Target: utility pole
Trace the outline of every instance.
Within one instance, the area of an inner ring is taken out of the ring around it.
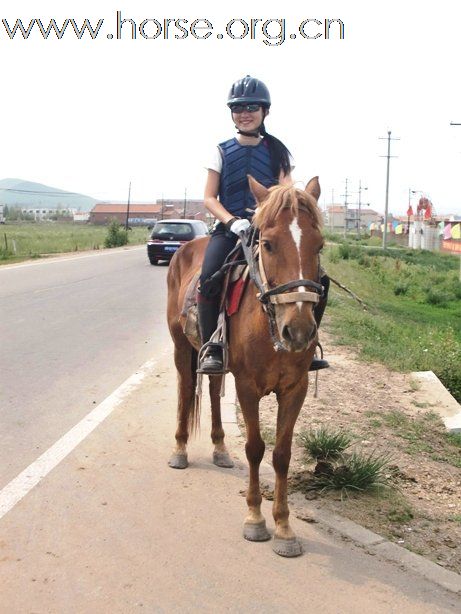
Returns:
[[[358,201],[358,217],[357,234],[358,238],[360,238],[361,228],[360,230],[361,222],[361,194],[362,190],[368,190],[368,187],[362,188],[361,184],[361,180],[359,180]]]
[[[454,122],[450,122],[450,125],[455,126],[461,126],[461,123]],[[460,254],[460,264],[459,277],[460,282],[461,280],[461,252]]]
[[[382,245],[383,249],[386,249],[387,243],[388,217],[388,209],[389,187],[389,182],[390,160],[391,157],[397,157],[390,155],[390,146],[391,140],[400,140],[397,138],[391,139],[391,131],[388,131],[388,137],[378,137],[382,140],[387,139],[388,143],[388,149],[387,156],[380,156],[387,158],[387,163],[386,186],[385,207],[384,224],[383,241]]]
[[[348,199],[348,178],[346,178],[345,181],[345,194],[343,195],[345,200],[344,201],[344,236],[346,239],[347,235],[347,227]]]
[[[164,218],[164,196],[162,192],[161,199],[161,220],[165,219]]]
[[[183,219],[186,219],[186,215],[187,201],[187,188],[185,188],[184,197],[184,204]]]
[[[127,209],[125,225],[125,231],[128,231],[128,226],[129,214],[130,204],[131,186],[131,180],[129,183],[129,187],[127,205]]]

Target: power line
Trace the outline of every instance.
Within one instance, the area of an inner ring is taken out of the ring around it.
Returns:
[[[50,191],[28,190],[24,190],[13,188],[1,188],[0,186],[0,191],[10,192],[24,194],[42,195],[47,196],[57,196],[70,195],[83,196],[82,194],[73,192],[61,191]]]

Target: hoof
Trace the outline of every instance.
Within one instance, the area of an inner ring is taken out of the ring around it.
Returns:
[[[287,539],[283,539],[274,537],[272,548],[279,555],[285,557],[295,557],[300,556],[303,552],[302,547],[300,543],[297,538]]]
[[[243,535],[246,540],[253,541],[268,541],[271,537],[271,536],[267,529],[265,519],[261,522],[256,524],[252,523],[245,523],[243,530]]]
[[[234,463],[231,458],[229,454],[226,452],[216,452],[216,450],[213,454],[213,462],[216,466],[226,468],[232,468],[234,467]]]
[[[188,463],[187,454],[182,454],[174,453],[168,462],[168,464],[171,468],[180,469],[184,469],[188,467]]]

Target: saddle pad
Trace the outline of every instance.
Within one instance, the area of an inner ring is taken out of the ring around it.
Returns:
[[[234,314],[238,311],[245,287],[248,280],[248,276],[244,274],[244,276],[229,284],[227,292],[226,310],[228,316],[232,316]]]

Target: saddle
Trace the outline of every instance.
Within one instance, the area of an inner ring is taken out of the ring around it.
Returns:
[[[231,316],[238,312],[242,297],[249,278],[249,272],[248,265],[244,264],[232,264],[235,262],[240,261],[241,255],[239,251],[233,253],[230,260],[226,262],[224,270],[219,271],[224,275],[223,279],[220,303],[220,311],[219,322],[223,322],[226,318]],[[183,321],[183,331],[186,336],[195,349],[199,350],[201,346],[201,340],[198,322],[197,303],[198,288],[201,269],[198,269],[190,282],[185,295],[181,314]]]

